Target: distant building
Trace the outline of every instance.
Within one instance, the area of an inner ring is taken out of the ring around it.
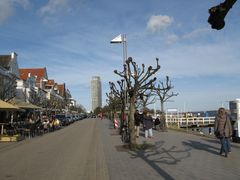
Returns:
[[[98,107],[102,107],[102,92],[101,81],[99,76],[93,76],[91,82],[91,93],[92,107],[92,111],[93,111]]]

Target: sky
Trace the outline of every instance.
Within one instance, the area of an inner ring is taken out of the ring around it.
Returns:
[[[155,59],[159,58],[161,68],[156,75],[158,81],[164,80],[165,76],[169,76],[174,87],[173,91],[180,94],[166,104],[165,108],[175,108],[181,111],[196,111],[215,110],[222,106],[228,108],[228,102],[240,97],[240,2],[236,3],[225,19],[225,28],[219,31],[212,30],[207,21],[209,8],[223,1],[217,0],[98,0],[0,0],[0,54],[9,54],[13,52],[17,52],[19,68],[32,68],[47,67],[48,79],[53,79],[58,83],[65,82],[67,87],[78,104],[82,104],[87,110],[91,109],[90,81],[92,76],[100,76],[102,81],[103,105],[106,99],[105,93],[109,91],[108,81],[116,82],[120,78],[112,72],[123,69],[122,63],[123,59],[121,44],[110,44],[111,40],[119,34],[127,34],[127,49],[128,57],[132,57],[137,64],[155,65]],[[161,106],[158,100],[155,105],[157,109]]]

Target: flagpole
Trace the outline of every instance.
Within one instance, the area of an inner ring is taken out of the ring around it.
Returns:
[[[127,57],[127,41],[126,34],[123,34],[122,37],[123,42],[122,40],[123,43],[123,67],[126,63]],[[124,93],[125,105],[124,105],[125,107],[124,108],[126,112],[127,102],[128,104],[126,89],[127,91],[126,87],[127,89],[126,84],[126,80],[124,80]],[[126,74],[127,76],[129,75],[127,74]],[[126,73],[128,73],[127,71]]]
[[[119,35],[112,40],[111,41],[110,43],[122,43],[123,45],[123,68],[126,64],[127,56],[127,41],[126,34],[121,34]],[[126,79],[124,79],[124,85],[123,83],[124,93],[124,114],[126,114],[128,100],[126,91],[127,91],[126,83]],[[127,73],[126,75],[128,76]],[[128,120],[127,121],[128,123]]]
[[[126,120],[128,128],[129,128],[129,117],[128,110],[129,108],[128,105],[129,107],[128,103],[128,99],[127,88],[127,84],[126,86],[127,81],[125,79],[125,106]],[[124,46],[124,50],[125,52],[124,51],[125,59],[125,64],[128,57],[127,56],[127,41],[126,34],[124,34],[124,42],[123,40],[124,44],[123,42]],[[128,71],[128,67],[126,67],[126,69],[127,73],[129,73]],[[128,79],[129,74],[127,74],[127,77]]]

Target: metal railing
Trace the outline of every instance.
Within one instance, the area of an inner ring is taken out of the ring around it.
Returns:
[[[166,124],[167,126],[174,125],[178,125],[178,127],[183,127],[200,126],[205,126],[214,125],[215,119],[215,117],[179,117],[175,116],[171,117],[172,116],[166,116]]]

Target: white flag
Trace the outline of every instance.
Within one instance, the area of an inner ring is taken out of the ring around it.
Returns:
[[[110,41],[110,43],[121,43],[127,40],[126,39],[124,36],[124,35],[121,34],[119,35]]]

